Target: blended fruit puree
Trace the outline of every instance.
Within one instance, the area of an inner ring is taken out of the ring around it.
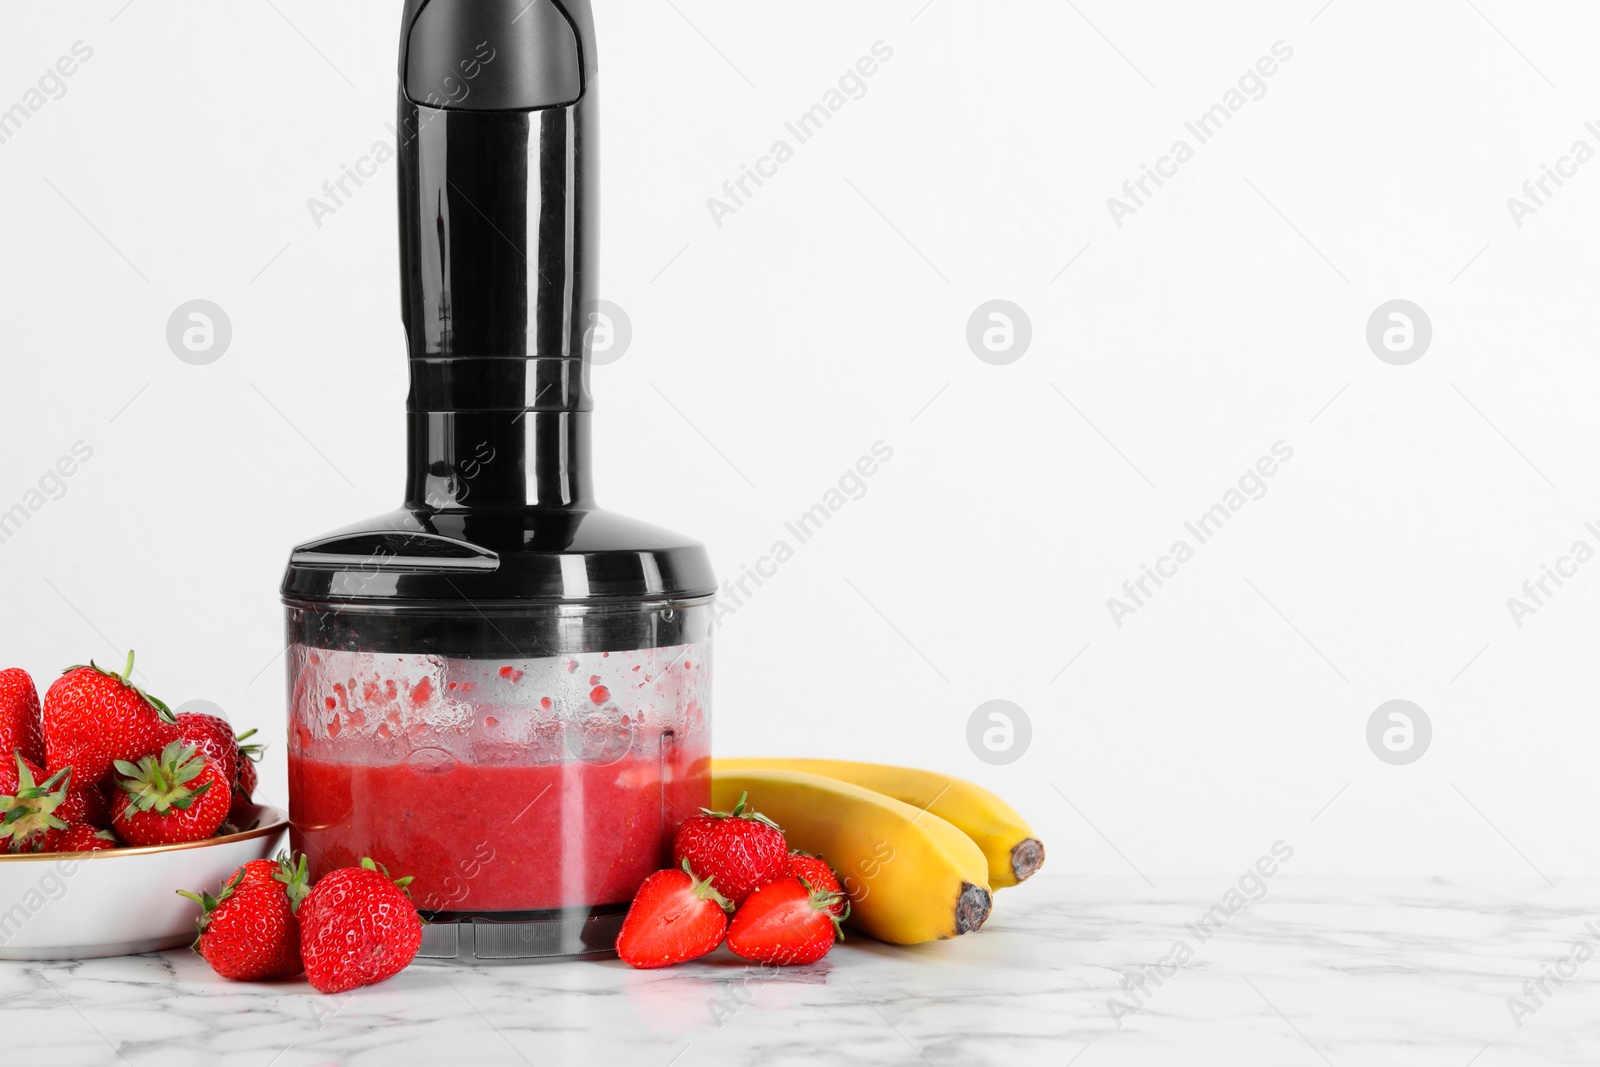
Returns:
[[[664,865],[676,825],[710,801],[709,759],[678,747],[668,761],[631,755],[604,765],[576,761],[529,765],[368,765],[328,761],[291,753],[289,767],[294,846],[308,855],[314,877],[371,856],[397,877],[414,876],[410,890],[420,909],[431,912],[505,912],[626,903],[646,876]]]

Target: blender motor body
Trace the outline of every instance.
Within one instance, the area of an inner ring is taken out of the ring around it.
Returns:
[[[597,202],[596,62],[589,0],[408,0],[401,41],[399,171],[402,302],[410,359],[406,505],[301,546],[293,552],[283,586],[288,626],[290,800],[293,840],[318,874],[371,856],[396,875],[413,875],[412,894],[428,918],[424,956],[505,959],[609,951],[634,890],[666,857],[676,825],[709,801],[712,600],[716,585],[705,549],[693,540],[601,510],[593,499],[590,447],[591,394],[583,341],[594,296]]]

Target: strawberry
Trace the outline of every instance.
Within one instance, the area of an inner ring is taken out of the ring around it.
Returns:
[[[249,741],[258,731],[253,728],[238,735],[235,740],[240,755],[238,780],[235,787],[241,789],[247,797],[252,796],[258,783],[257,772],[252,764],[260,762],[264,758],[265,745]]]
[[[64,830],[56,831],[51,842],[50,851],[62,853],[80,853],[115,849],[120,847],[120,843],[111,831],[98,829],[95,825],[72,821]]]
[[[248,802],[253,800],[253,794],[258,785],[258,773],[252,760],[248,758],[241,761],[236,787],[236,791]]]
[[[686,859],[680,869],[666,869],[650,875],[639,888],[625,918],[616,943],[618,957],[635,968],[652,969],[698,958],[715,950],[722,941],[728,924],[729,901],[713,887],[711,878],[696,879]]]
[[[231,796],[218,764],[179,741],[172,741],[157,756],[146,756],[136,765],[119,759],[114,766],[122,777],[118,780],[119,793],[112,802],[113,828],[127,844],[137,846],[176,844],[200,840],[213,836],[227,817]]]
[[[98,828],[108,828],[111,822],[110,805],[103,788],[98,786],[83,786],[73,783],[63,804],[56,814],[67,821],[85,823]]]
[[[12,668],[0,672],[0,761],[9,764],[12,754],[19,753],[36,766],[45,764],[45,746],[37,691],[30,676],[22,669]]]
[[[321,877],[297,911],[301,929],[301,949],[308,981],[321,993],[339,993],[388,980],[409,965],[421,947],[422,921],[406,889],[412,878],[391,880],[386,870],[367,857],[359,867],[337,869]]]
[[[835,872],[822,858],[808,853],[796,851],[789,856],[790,873],[814,889],[836,894],[841,898],[830,910],[841,920],[847,916],[849,907],[842,885]]]
[[[224,780],[228,783],[230,790],[237,779],[241,762],[239,746],[231,724],[225,719],[205,713],[180,711],[175,716],[180,740],[194,747],[204,756],[215,761],[221,766]]]
[[[233,800],[228,821],[243,826],[249,824],[255,815],[246,807],[253,803],[253,794],[258,785],[258,774],[255,764],[262,759],[264,746],[245,742],[257,732],[253,729],[239,735],[235,740],[239,749],[238,774],[233,790]]]
[[[237,880],[243,885],[258,884],[290,886],[292,901],[297,907],[309,891],[311,884],[307,868],[307,858],[299,854],[297,864],[295,853],[281,852],[273,859],[262,858],[249,861],[238,868],[227,881],[231,882]]]
[[[39,764],[18,752],[5,759],[0,759],[0,794],[14,795],[26,774],[36,781],[45,777]]]
[[[68,828],[68,820],[57,813],[69,799],[71,769],[67,768],[49,777],[18,753],[13,768],[0,763],[0,847],[13,852],[53,851],[57,835]]]
[[[237,879],[243,884],[270,883],[275,882],[282,867],[284,856],[276,860],[263,858],[249,861],[236,870],[230,881]]]
[[[728,913],[734,908],[707,878],[696,878],[686,858],[681,870],[659,870],[638,887],[616,940],[616,952],[622,961],[643,971],[699,958],[718,948],[728,927]]]
[[[123,674],[117,676],[92,664],[70,668],[46,692],[42,717],[47,766],[59,769],[71,765],[80,786],[96,785],[108,777],[116,760],[135,761],[158,752],[178,737],[175,718],[167,706],[129,683],[135,657],[130,651]]]
[[[747,809],[747,794],[743,793],[732,812],[716,812],[706,809],[685,821],[676,833],[673,846],[673,863],[680,864],[686,862],[695,870],[707,874],[719,892],[736,908],[759,886],[789,874],[788,847],[781,830],[769,818]]]
[[[797,877],[785,877],[756,889],[735,915],[727,931],[728,946],[735,955],[754,962],[778,964],[808,964],[822,958],[843,935],[839,918],[832,910],[844,899],[839,893],[813,888]]]
[[[300,947],[301,929],[295,910],[307,894],[304,857],[297,869],[286,854],[277,861],[263,860],[250,861],[225,882],[216,896],[179,891],[181,895],[201,904],[202,913],[198,921],[199,935],[193,946],[220,976],[231,980],[258,981],[292,976],[304,970]]]

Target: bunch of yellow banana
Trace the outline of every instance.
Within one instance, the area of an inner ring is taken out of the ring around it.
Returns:
[[[868,763],[813,759],[717,759],[713,761],[713,808],[727,810],[747,791],[751,807],[778,822],[792,848],[820,855],[837,871],[853,907],[849,924],[880,940],[907,945],[953,937],[980,928],[992,906],[991,890],[1017,885],[1043,864],[1044,850],[1023,819],[1001,799],[975,784],[927,771]]]

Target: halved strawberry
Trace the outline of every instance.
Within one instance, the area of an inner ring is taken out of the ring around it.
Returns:
[[[734,954],[751,961],[784,965],[811,963],[822,958],[843,935],[839,917],[832,911],[843,898],[838,893],[815,889],[798,878],[786,877],[757,888],[735,915],[727,931],[728,946]]]
[[[680,869],[668,869],[651,874],[640,887],[625,918],[616,943],[618,957],[635,968],[651,969],[699,958],[717,949],[728,927],[729,901],[712,886],[710,878],[696,879],[686,859]]]

